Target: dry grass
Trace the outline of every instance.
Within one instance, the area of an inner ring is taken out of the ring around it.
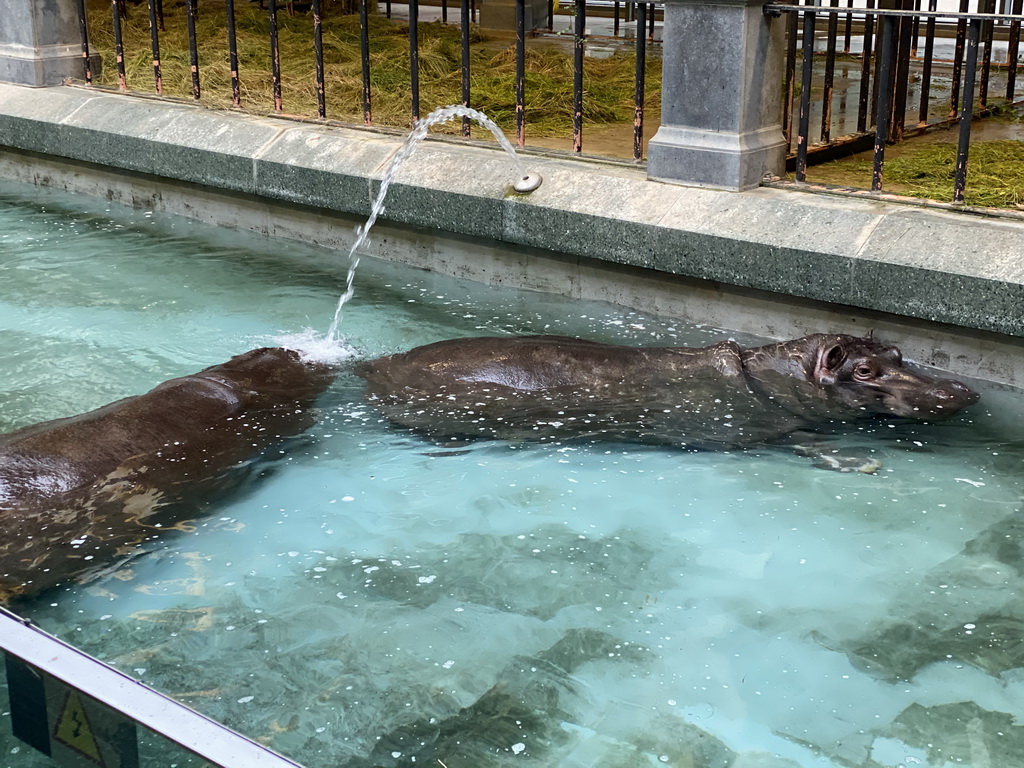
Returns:
[[[411,120],[408,25],[373,14],[370,19],[372,116],[374,124],[406,128]],[[531,136],[572,135],[572,56],[547,47],[528,47],[526,59],[526,116]],[[358,16],[333,14],[323,20],[327,117],[333,120],[362,123],[362,86]],[[312,17],[302,13],[290,16],[282,10],[278,14],[283,110],[290,115],[315,118],[317,108]],[[484,112],[507,131],[514,130],[514,51],[509,41],[491,41],[474,29],[471,45],[471,105]],[[461,34],[458,27],[434,22],[419,24],[420,105],[423,115],[439,106],[461,102]],[[265,114],[273,111],[268,15],[253,3],[239,3],[236,22],[242,107],[248,111]],[[634,56],[630,51],[604,59],[587,59],[584,69],[584,121],[592,126],[633,122]],[[225,15],[219,6],[203,5],[196,25],[202,90],[201,104],[231,107],[231,88]],[[161,66],[165,95],[192,100],[185,8],[166,2],[166,30],[160,34]],[[130,90],[153,93],[154,83],[148,19],[145,5],[131,7],[123,28],[127,80]],[[117,87],[110,3],[94,0],[90,4],[90,28],[93,45],[103,58],[103,71],[96,83]],[[651,56],[648,66],[648,105],[656,110],[660,104],[660,60]]]
[[[892,193],[947,202],[952,200],[957,147],[954,143],[911,140],[887,149],[884,170],[884,191]],[[976,141],[970,146],[964,204],[972,206],[1024,210],[1024,142],[1012,140]],[[864,155],[811,168],[808,172],[809,181],[864,188],[871,186],[872,158]]]

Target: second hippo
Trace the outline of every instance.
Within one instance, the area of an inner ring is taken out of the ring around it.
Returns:
[[[215,492],[225,484],[235,467],[259,455],[267,446],[300,433],[313,423],[311,406],[332,380],[335,372],[322,364],[304,362],[297,352],[282,348],[263,348],[250,351],[199,372],[162,383],[149,392],[112,403],[87,413],[31,426],[0,436],[0,601],[15,595],[30,596],[131,552],[135,546],[185,518],[195,518]]]
[[[543,440],[583,437],[719,448],[771,441],[793,432],[881,415],[927,420],[945,419],[977,401],[980,395],[959,381],[933,378],[905,367],[899,350],[869,338],[830,334],[818,334],[744,350],[731,340],[703,348],[659,347],[639,348],[554,336],[460,338],[432,344],[358,364],[355,371],[368,382],[368,399],[393,422],[441,438],[488,437]]]

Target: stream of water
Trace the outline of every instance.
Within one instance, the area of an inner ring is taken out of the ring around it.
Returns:
[[[360,260],[360,254],[366,247],[371,229],[384,209],[386,195],[400,168],[412,155],[419,143],[425,139],[431,127],[459,117],[471,118],[490,131],[512,161],[520,180],[527,180],[529,174],[516,152],[499,127],[482,112],[458,104],[436,109],[418,121],[397,152],[384,175],[377,194],[371,206],[371,211],[367,221],[356,229],[356,236],[348,256],[349,265],[344,292],[340,296],[326,339],[328,346],[337,339],[337,334],[344,306],[354,296],[354,279]]]

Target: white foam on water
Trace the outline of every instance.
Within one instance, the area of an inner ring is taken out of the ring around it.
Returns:
[[[313,329],[308,328],[299,333],[285,334],[275,337],[271,340],[276,345],[299,352],[303,361],[332,365],[340,363],[353,358],[358,354],[357,350],[342,338],[336,339],[325,337]]]

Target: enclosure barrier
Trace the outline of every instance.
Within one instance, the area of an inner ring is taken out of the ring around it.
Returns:
[[[3,656],[10,706],[10,723],[14,735],[29,746],[53,758],[57,765],[100,765],[109,768],[137,768],[141,764],[178,764],[182,757],[194,755],[220,768],[302,768],[293,762],[148,687],[32,625],[4,608],[0,608],[0,650]]]
[[[821,93],[818,149],[853,142],[868,132],[867,123],[875,121],[875,111],[867,108],[877,102],[878,82],[883,61],[890,71],[891,113],[888,139],[900,142],[907,132],[959,121],[960,95],[967,35],[969,0],[959,0],[960,13],[937,11],[938,0],[928,0],[928,11],[921,11],[922,0],[893,0],[903,7],[894,9],[875,9],[876,0],[858,0],[865,5],[854,6],[854,0],[847,0],[845,8],[839,9],[839,0],[831,0],[828,6],[807,2],[801,10],[787,3],[787,48],[785,82],[786,99],[783,124],[792,150],[797,51],[806,63],[808,54],[818,60]],[[981,115],[992,108],[989,97],[993,69],[1005,71],[1005,104],[1015,104],[1022,0],[1007,0],[1013,15],[993,13],[994,0],[977,0],[978,13],[988,20],[983,26],[980,76],[978,86],[978,110]],[[860,60],[855,134],[837,138],[831,134],[837,57],[854,57]],[[879,56],[884,30],[875,19],[891,10],[895,16],[900,11],[915,11],[911,14],[897,18],[890,57]],[[950,82],[948,109],[942,109],[941,101],[932,99],[933,76],[937,67],[947,71]],[[1004,61],[994,60],[994,29],[1003,29],[1007,47]],[[936,54],[936,41],[945,38],[956,38],[952,58]],[[822,52],[820,31],[811,18],[824,13],[828,17]],[[838,50],[839,17],[844,17],[843,48]],[[911,80],[919,82],[920,94],[915,104],[911,92]],[[798,15],[805,11],[803,31],[799,29]],[[776,6],[769,6],[769,13],[782,13]],[[917,120],[907,117],[916,108]]]
[[[877,159],[869,186],[874,193],[883,189],[884,146],[930,126],[958,124],[961,132],[953,202],[963,203],[970,135],[969,115],[980,115],[1015,103],[1022,0],[1003,0],[1014,13],[993,13],[994,0],[976,0],[978,11],[967,11],[970,0],[959,0],[960,11],[935,10],[944,0],[830,0],[824,5],[764,4],[758,0],[661,0],[658,4],[598,0],[548,0],[549,21],[556,7],[573,6],[571,84],[565,129],[575,155],[584,152],[584,122],[590,105],[583,73],[592,12],[615,12],[617,34],[620,9],[636,23],[632,39],[637,51],[633,108],[633,161],[644,161],[646,49],[655,15],[663,17],[662,111],[659,129],[646,145],[648,175],[654,179],[737,190],[748,189],[784,174],[787,154],[799,182],[806,181],[808,165],[834,147],[849,152],[875,148]],[[52,56],[46,45],[37,47],[34,65],[51,70],[36,76],[9,73],[12,47],[0,41],[0,77],[35,84],[55,84],[72,72],[53,63],[70,61],[71,43],[81,52],[73,74],[92,84],[97,57],[91,46],[88,12],[98,10],[93,0],[59,0],[60,24],[50,24],[50,0],[8,0],[37,18],[12,37],[59,29],[51,46],[64,57]],[[147,0],[132,31],[136,36],[148,20],[148,40],[131,43],[151,50],[126,52],[122,21],[127,12],[124,0],[110,0],[111,36],[117,87],[166,93],[160,58],[164,17],[161,0]],[[323,120],[361,113],[355,96],[346,96],[346,105],[332,107],[332,85],[324,80],[324,0],[310,0],[312,24],[301,30],[315,59],[308,72],[291,72],[293,82],[315,80],[316,116]],[[526,147],[530,108],[530,81],[526,71],[526,0],[515,0],[514,78],[509,120],[519,148]],[[269,53],[267,108],[283,116],[290,107],[282,93],[282,63],[278,34],[280,12],[293,12],[292,3],[264,0],[266,8],[259,12],[267,47],[260,45],[259,60]],[[240,60],[234,0],[202,6],[202,14],[215,17],[225,33],[223,59],[230,64],[231,104],[247,107],[245,59]],[[357,0],[362,123],[381,125],[373,110],[376,82],[372,77],[370,0]],[[408,123],[420,117],[420,0],[408,2],[408,63]],[[833,105],[844,101],[835,88],[840,56],[856,57],[856,130],[837,129]],[[476,0],[461,0],[457,22],[461,29],[461,92],[451,100],[488,109],[470,87],[470,42]],[[196,101],[206,100],[195,31],[201,0],[184,0],[191,96]],[[152,79],[125,71],[126,54],[137,60],[152,57]],[[939,75],[951,83],[947,100],[935,98]],[[996,57],[995,30],[1005,43],[1005,61]],[[938,45],[942,34],[955,35],[955,47]],[[999,77],[1005,77],[1005,98],[996,95]],[[895,9],[873,7],[883,2],[902,6]],[[469,120],[463,120],[462,135],[470,134]],[[448,3],[444,0],[440,15],[448,19]]]
[[[918,125],[927,125],[936,25],[938,21],[956,21],[957,33],[949,111],[959,124],[959,131],[952,203],[963,204],[979,61],[979,47],[983,44],[980,110],[988,108],[988,90],[992,59],[993,25],[998,24],[1009,27],[1006,102],[1014,103],[1021,16],[1019,12],[1021,0],[1014,0],[1015,15],[986,12],[941,12],[934,10],[936,0],[930,0],[930,11],[870,8],[856,8],[855,13],[864,19],[862,64],[857,130],[863,132],[868,115],[869,87],[871,91],[874,150],[871,192],[883,190],[885,146],[903,138],[911,51],[916,52],[919,23],[926,20],[925,51]],[[790,29],[785,92],[787,135],[791,133],[796,37],[793,33],[798,16],[802,15],[802,64],[796,138],[796,182],[805,182],[808,160],[816,18],[822,14],[828,18],[826,63],[821,102],[821,143],[829,143],[833,93],[832,80],[836,49],[837,21],[842,14],[849,21],[854,11],[838,7],[838,0],[831,0],[831,6],[767,4],[764,11],[773,15],[788,14]],[[874,58],[874,76],[870,76],[873,42],[877,54]],[[847,26],[845,50],[850,48],[850,32]],[[994,5],[994,0],[978,0],[983,5]],[[962,88],[960,75],[963,66]]]
[[[635,21],[637,45],[633,158],[637,163],[643,160],[644,89],[646,65],[646,35],[653,38],[654,4],[626,0]],[[583,153],[584,80],[583,75],[587,14],[587,0],[571,0],[574,16],[572,117],[573,153]],[[525,0],[516,0],[515,63],[515,124],[516,144],[522,149],[526,144],[526,51]],[[410,99],[410,122],[415,123],[421,116],[418,30],[420,21],[419,0],[408,0],[408,14]],[[359,0],[360,42],[364,125],[373,126],[369,23],[369,0]],[[317,117],[328,119],[322,34],[323,0],[311,0],[316,87],[318,103]],[[274,112],[283,115],[281,58],[278,34],[279,0],[267,0]],[[473,107],[470,89],[470,29],[476,18],[475,0],[462,0],[460,11],[462,69],[461,74],[462,106]],[[242,107],[238,52],[234,1],[226,0],[224,8],[234,107]],[[164,27],[162,0],[146,0],[150,23],[153,69],[153,90],[158,96],[164,93],[160,66],[161,54],[159,33]],[[193,100],[201,102],[202,82],[198,56],[195,20],[198,12],[198,0],[185,0]],[[126,12],[125,0],[111,0],[111,9],[119,90],[127,92],[130,88],[125,68],[124,38],[121,21]],[[92,84],[91,50],[85,0],[78,0],[79,24],[83,65],[82,74],[86,84]],[[470,119],[462,118],[462,136],[470,136]],[[441,8],[443,22],[448,20],[448,0],[443,0]],[[619,29],[619,3],[615,4],[615,31]],[[392,3],[387,1],[384,14],[392,19]],[[549,29],[552,23],[554,3],[549,1]],[[221,13],[220,9],[206,9],[203,13]]]

